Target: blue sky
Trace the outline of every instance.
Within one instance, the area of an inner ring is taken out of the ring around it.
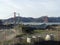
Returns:
[[[60,0],[0,0],[0,19],[6,19],[14,16],[13,13],[14,11],[18,13],[20,13],[21,16],[26,17],[34,17],[35,18],[43,16],[51,16],[56,17],[54,16],[59,17],[60,15]]]

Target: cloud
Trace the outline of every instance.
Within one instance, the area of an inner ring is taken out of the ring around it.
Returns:
[[[7,18],[13,16],[13,12],[16,11],[16,12],[20,12],[21,16],[28,17],[38,17],[47,15],[50,16],[59,16],[60,15],[59,11],[60,13],[60,0],[0,0],[0,18],[2,15],[2,18]],[[4,15],[5,15],[5,16],[4,17]]]

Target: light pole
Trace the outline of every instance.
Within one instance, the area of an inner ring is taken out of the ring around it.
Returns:
[[[19,25],[21,20],[20,19],[20,13],[18,13],[18,25]],[[20,20],[20,21],[19,22],[19,20]]]
[[[20,13],[18,13],[18,26],[21,33],[22,31],[22,19],[21,21]]]

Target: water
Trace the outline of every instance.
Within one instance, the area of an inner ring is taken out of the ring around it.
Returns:
[[[60,22],[50,22],[46,23],[42,22],[43,23],[39,22],[20,22],[19,24],[30,25],[39,25],[43,24],[50,25],[60,25]],[[14,22],[9,22],[11,23],[8,23],[9,24],[14,24]],[[17,21],[16,24],[18,24],[18,23]],[[6,23],[3,24],[8,24]]]
[[[56,22],[50,23],[39,23],[33,22],[25,23],[25,22],[21,24],[28,25],[39,25],[43,24],[50,25],[60,25],[60,23],[54,23]]]

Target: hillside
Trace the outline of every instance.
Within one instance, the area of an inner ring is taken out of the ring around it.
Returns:
[[[16,17],[15,20],[13,17],[8,19],[3,20],[3,23],[7,23],[5,22],[10,23],[14,23],[14,20],[17,22],[44,22],[45,16],[37,18],[27,17]],[[50,22],[60,22],[60,17],[47,17],[49,23]]]

